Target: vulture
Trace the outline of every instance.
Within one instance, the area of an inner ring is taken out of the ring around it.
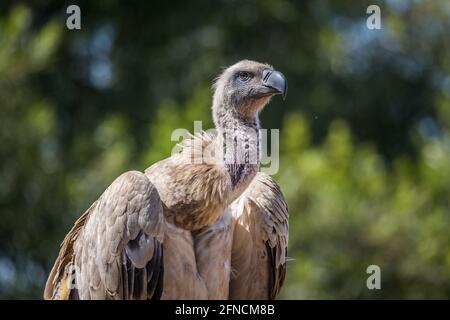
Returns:
[[[61,300],[74,299],[275,299],[285,280],[288,239],[288,207],[280,188],[270,176],[260,172],[260,131],[259,113],[275,95],[287,96],[287,81],[283,74],[267,64],[247,60],[243,60],[225,69],[213,85],[212,113],[216,131],[214,135],[203,132],[182,141],[182,151],[152,165],[143,172],[129,171],[119,176],[75,223],[62,242],[59,253],[45,285],[44,298]]]

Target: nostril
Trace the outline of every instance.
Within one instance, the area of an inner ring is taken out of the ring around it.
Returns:
[[[263,72],[263,82],[266,82],[270,75],[271,75],[272,71],[273,70],[265,69]]]

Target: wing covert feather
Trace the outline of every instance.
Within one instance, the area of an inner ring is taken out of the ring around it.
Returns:
[[[162,206],[157,190],[144,174],[136,171],[129,171],[118,177],[106,190],[101,196],[77,221],[62,243],[60,252],[47,282],[44,297],[48,299],[69,299],[73,298],[88,299],[145,299],[157,298],[161,295],[163,276],[163,255],[162,246],[165,225]],[[72,289],[68,288],[71,283],[66,280],[72,276]],[[71,275],[69,269],[75,273]]]
[[[288,242],[288,207],[280,188],[269,175],[259,172],[245,192],[231,206],[235,223],[232,252],[232,265],[233,275],[230,285],[230,299],[275,299],[283,284],[286,271],[286,262]]]

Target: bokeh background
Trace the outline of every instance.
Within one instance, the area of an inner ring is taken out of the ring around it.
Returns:
[[[75,220],[120,173],[132,169],[143,170],[154,162],[167,157],[176,143],[169,140],[173,129],[182,127],[193,130],[193,120],[202,120],[205,128],[211,127],[210,106],[212,81],[222,68],[246,57],[271,63],[288,77],[290,89],[287,100],[275,99],[260,117],[265,128],[280,128],[281,155],[280,170],[276,177],[287,197],[290,208],[290,238],[288,276],[281,295],[282,299],[415,298],[450,298],[450,1],[375,0],[365,1],[289,1],[279,0],[247,1],[230,0],[214,1],[41,1],[0,1],[0,298],[41,298],[46,277],[57,254],[60,242]],[[82,14],[82,30],[70,31],[65,27],[66,9],[69,4],[79,4]],[[382,290],[366,289],[366,267],[372,264],[380,265]],[[372,3],[381,7],[382,30],[368,30],[366,9]]]

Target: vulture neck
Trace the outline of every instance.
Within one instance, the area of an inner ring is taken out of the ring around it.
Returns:
[[[223,152],[223,160],[230,176],[233,188],[239,193],[245,189],[259,170],[260,162],[260,144],[259,133],[260,127],[258,117],[250,118],[244,118],[238,114],[228,111],[215,118],[216,127],[218,132],[218,137],[221,143]]]

